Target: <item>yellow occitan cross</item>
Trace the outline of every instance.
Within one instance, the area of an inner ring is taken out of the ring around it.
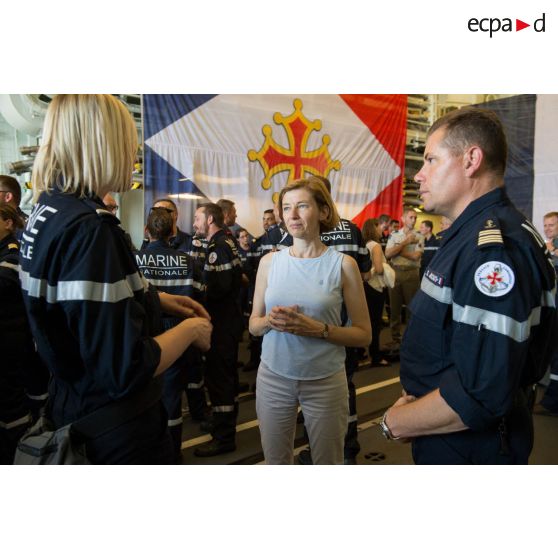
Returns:
[[[283,126],[287,134],[289,146],[285,148],[277,143],[272,136],[273,132],[270,125],[264,125],[262,130],[265,140],[259,151],[248,150],[248,159],[253,162],[258,161],[264,172],[264,177],[261,183],[262,188],[266,190],[271,187],[271,180],[274,175],[281,172],[288,171],[287,183],[303,177],[308,173],[326,177],[332,169],[339,171],[342,163],[338,160],[332,160],[328,150],[331,139],[326,133],[322,138],[322,144],[318,149],[311,151],[306,151],[309,137],[312,132],[321,130],[322,122],[318,119],[310,121],[303,115],[302,110],[303,102],[299,99],[295,99],[293,103],[295,111],[286,117],[277,112],[273,115],[273,119],[276,124]]]

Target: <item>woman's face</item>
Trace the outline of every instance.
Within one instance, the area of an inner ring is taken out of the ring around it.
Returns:
[[[285,194],[282,201],[283,219],[289,233],[295,238],[305,238],[310,239],[319,236],[320,224],[320,220],[327,218],[327,209],[324,208],[320,210],[311,192],[304,188],[299,188],[290,191]]]

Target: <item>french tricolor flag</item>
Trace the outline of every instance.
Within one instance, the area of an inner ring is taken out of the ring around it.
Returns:
[[[237,208],[237,222],[256,236],[262,233],[261,219],[264,210],[272,207],[274,198],[283,186],[292,180],[311,175],[327,176],[332,184],[332,193],[341,216],[361,224],[365,219],[385,213],[399,217],[401,210],[406,131],[407,95],[269,95],[144,95],[144,173],[146,207],[150,207],[155,198],[170,196],[179,204],[181,219],[179,226],[185,230],[191,230],[191,216],[196,204],[191,202],[196,196],[213,201],[223,198],[234,200]]]

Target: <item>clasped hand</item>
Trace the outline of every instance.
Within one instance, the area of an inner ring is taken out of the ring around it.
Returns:
[[[281,332],[291,333],[297,335],[309,335],[315,328],[316,321],[309,317],[299,311],[298,304],[291,306],[274,306],[271,310],[268,316],[268,321],[271,328]]]

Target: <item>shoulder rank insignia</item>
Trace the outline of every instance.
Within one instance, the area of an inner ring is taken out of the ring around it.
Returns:
[[[18,250],[19,248],[18,244],[16,243],[12,243],[8,244],[8,249],[11,250]]]
[[[478,239],[477,246],[481,247],[493,245],[501,245],[504,243],[501,231],[498,222],[494,219],[487,219],[478,234]]]

